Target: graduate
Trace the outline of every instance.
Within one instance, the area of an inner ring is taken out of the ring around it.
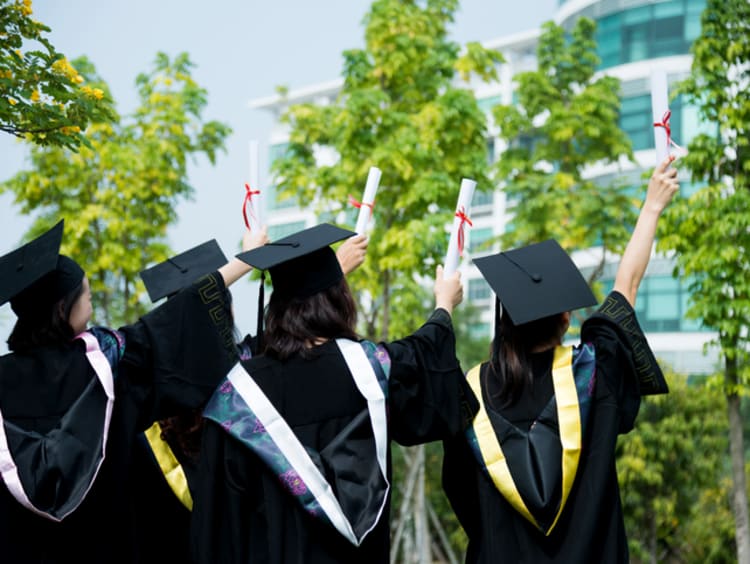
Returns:
[[[481,406],[470,428],[463,435],[444,442],[443,487],[469,540],[466,563],[538,563],[612,564],[629,562],[615,462],[617,436],[633,429],[642,395],[668,392],[665,380],[640,328],[633,308],[637,291],[649,261],[659,216],[678,189],[675,169],[669,169],[670,156],[654,170],[635,229],[620,262],[613,290],[594,314],[583,323],[579,346],[560,346],[573,310],[594,305],[596,300],[573,262],[554,239],[474,260],[496,295],[495,335],[489,360],[469,371],[467,378]]]
[[[134,445],[132,458],[133,470],[133,481],[137,484],[133,496],[141,550],[140,562],[167,563],[189,562],[189,538],[190,516],[193,503],[191,489],[196,477],[202,427],[202,406],[153,423],[139,438]],[[217,270],[229,261],[214,238],[146,269],[139,273],[153,304],[165,298],[171,299],[202,276]],[[230,316],[233,320],[231,309],[231,292],[226,292]],[[237,355],[242,356],[242,349],[238,346]]]
[[[189,562],[189,538],[190,516],[193,505],[193,491],[196,481],[203,421],[202,407],[154,423],[141,437],[134,450],[133,462],[135,480],[139,484],[135,496],[138,526],[141,533],[142,561],[156,563]],[[151,300],[155,303],[165,298],[169,299],[200,277],[217,269],[228,262],[216,240],[212,239],[168,259],[141,272],[141,277]],[[335,253],[345,275],[363,263],[367,242],[363,235],[346,240]],[[251,359],[256,340],[250,333],[241,339],[236,327],[233,332],[239,360]],[[263,227],[263,238],[267,230]]]
[[[0,467],[3,473],[0,488],[0,543],[3,563],[96,563],[144,562],[139,543],[134,502],[133,456],[139,435],[157,420],[202,406],[236,358],[226,287],[251,269],[236,258],[202,278],[135,323],[116,330],[88,326],[92,311],[88,279],[76,261],[59,253],[64,227],[63,221],[33,241],[0,258],[0,305],[8,301],[18,318],[7,344],[12,352],[0,358]],[[251,249],[266,241],[246,233],[242,248]]]
[[[460,434],[477,407],[455,356],[455,342],[450,313],[463,297],[458,273],[445,280],[439,267],[434,285],[436,309],[426,323],[412,335],[398,341],[377,344],[359,339],[356,333],[356,306],[331,245],[355,233],[323,223],[238,257],[269,274],[274,288],[265,315],[261,354],[235,364],[204,409],[206,420],[192,522],[193,557],[197,563],[386,563],[389,558],[389,511],[391,495],[390,439],[408,446]]]

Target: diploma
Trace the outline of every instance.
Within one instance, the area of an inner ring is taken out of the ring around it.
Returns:
[[[666,72],[662,69],[655,69],[651,75],[651,100],[653,123],[654,141],[656,152],[656,165],[660,164],[669,154],[670,146],[669,123],[668,89]]]
[[[444,275],[447,276],[453,273],[457,269],[459,257],[463,251],[465,223],[471,223],[467,215],[469,211],[475,187],[476,187],[476,182],[470,179],[464,178],[462,180],[455,214],[444,266]]]
[[[356,204],[359,208],[359,214],[355,228],[355,232],[360,235],[365,233],[371,216],[376,194],[381,176],[381,170],[376,167],[370,167],[362,201]]]
[[[247,228],[252,231],[256,232],[263,226],[261,204],[261,193],[259,189],[259,158],[258,141],[252,139],[249,144],[249,183],[245,184],[246,193],[243,205],[243,214]]]

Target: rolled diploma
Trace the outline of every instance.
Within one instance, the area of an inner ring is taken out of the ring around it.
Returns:
[[[381,169],[372,166],[369,170],[368,176],[355,229],[356,234],[364,234],[370,219],[373,205],[381,176]]]
[[[653,123],[661,123],[665,114],[669,109],[668,102],[668,96],[667,77],[666,72],[662,69],[655,69],[651,74],[651,100]],[[653,129],[656,154],[656,164],[659,164],[669,155],[670,151],[666,129],[664,127],[654,126]]]
[[[251,140],[249,143],[249,185],[252,191],[260,191],[259,186],[259,144],[257,140]],[[263,221],[261,205],[262,201],[262,193],[252,195],[247,205],[248,208],[247,213],[251,231],[256,232],[262,227]]]
[[[453,224],[444,266],[444,275],[447,276],[453,273],[457,269],[459,259],[458,236],[462,221],[460,217],[454,216]],[[476,186],[476,182],[470,179],[463,178],[462,180],[456,210],[456,214],[460,211],[468,215],[474,191]]]

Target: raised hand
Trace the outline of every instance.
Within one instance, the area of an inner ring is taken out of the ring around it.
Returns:
[[[264,225],[260,230],[251,231],[250,229],[246,229],[243,235],[242,244],[242,251],[248,251],[260,247],[270,242],[267,233],[267,226]]]
[[[356,235],[343,242],[336,252],[337,258],[341,266],[343,272],[346,276],[360,266],[364,261],[369,241],[366,235]]]
[[[442,265],[437,265],[434,287],[434,293],[436,301],[436,308],[442,308],[451,313],[456,305],[460,304],[463,299],[463,286],[460,279],[460,272],[456,271],[445,279]]]

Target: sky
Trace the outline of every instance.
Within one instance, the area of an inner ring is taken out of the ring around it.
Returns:
[[[139,73],[149,71],[158,51],[173,56],[186,51],[195,65],[193,77],[209,93],[203,119],[224,121],[233,129],[224,154],[219,154],[215,166],[200,157],[189,167],[189,181],[195,189],[195,198],[178,206],[179,222],[169,230],[169,243],[177,253],[214,237],[228,256],[236,254],[244,227],[241,211],[245,182],[249,180],[249,141],[258,140],[261,188],[267,177],[267,141],[273,121],[267,111],[249,109],[248,101],[273,95],[280,84],[292,90],[341,77],[343,50],[364,47],[363,19],[372,2],[364,0],[133,0],[118,2],[96,0],[33,0],[34,17],[52,29],[46,38],[70,59],[86,54],[110,87],[121,116],[133,111],[138,103],[134,80]],[[554,17],[557,0],[512,1],[508,0],[461,0],[450,34],[454,42],[483,41],[531,29]],[[0,196],[0,256],[16,248],[33,218],[22,216],[8,194]],[[28,150],[9,135],[0,133],[0,182],[28,166]],[[232,287],[238,327],[242,333],[254,332],[255,283],[240,281]],[[7,351],[5,341],[15,319],[8,305],[0,307],[0,354]]]

